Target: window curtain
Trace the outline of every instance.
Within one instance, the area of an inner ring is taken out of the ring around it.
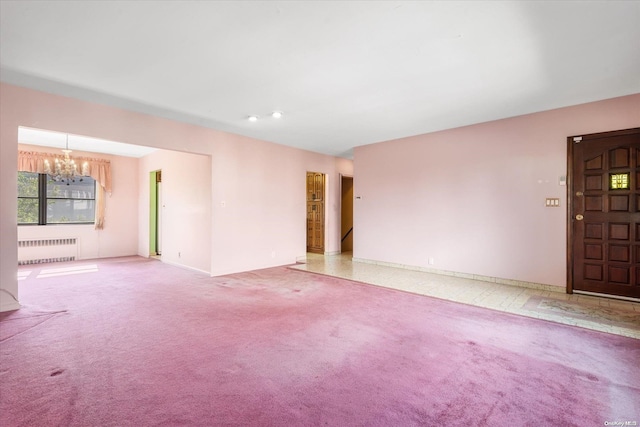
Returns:
[[[104,225],[104,214],[106,193],[111,194],[112,190],[111,183],[111,165],[109,160],[78,157],[73,157],[80,170],[86,161],[89,166],[89,176],[99,184],[96,188],[96,206],[95,229],[103,229]],[[53,165],[56,158],[63,160],[65,155],[36,152],[18,151],[18,171],[32,172],[37,173],[45,173],[45,160],[48,160]]]

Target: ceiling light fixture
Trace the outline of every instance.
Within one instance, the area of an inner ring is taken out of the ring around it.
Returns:
[[[278,119],[282,117],[283,113],[280,111],[275,111],[272,113],[272,117]]]
[[[66,149],[63,149],[64,157],[61,161],[58,157],[54,159],[54,167],[52,168],[49,161],[45,159],[44,166],[44,170],[54,181],[61,182],[67,182],[65,183],[70,186],[70,182],[75,182],[76,177],[79,177],[79,181],[83,181],[82,177],[89,175],[88,165],[87,161],[83,163],[81,172],[78,171],[76,163],[70,156],[71,150],[68,149],[68,133],[66,136]]]
[[[258,116],[252,115],[253,116],[249,116],[248,119],[251,122],[256,122],[258,120]]]

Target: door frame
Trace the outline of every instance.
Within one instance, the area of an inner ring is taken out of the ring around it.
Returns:
[[[162,178],[161,177],[162,171],[160,169],[149,172],[150,180],[149,203],[149,256],[162,256],[158,251],[158,239],[162,231],[159,227],[161,226],[161,208],[159,205],[158,183],[160,183]]]
[[[567,175],[566,179],[567,185],[567,192],[566,196],[567,204],[567,213],[566,217],[567,221],[567,275],[566,294],[573,294],[573,279],[574,273],[573,264],[573,255],[574,235],[573,226],[575,222],[575,218],[573,202],[574,186],[573,173],[574,145],[578,142],[637,133],[640,131],[640,128],[631,128],[629,129],[603,132],[581,135],[576,135],[567,137]],[[626,298],[613,295],[610,297],[619,298]]]
[[[340,194],[339,201],[340,223],[341,225],[344,212],[343,210],[344,208],[342,203],[343,185],[344,178],[351,179],[353,184],[353,175],[344,174],[340,173],[339,176],[340,181],[339,186],[339,196]],[[339,241],[339,245],[340,253],[342,253],[342,232],[340,226]],[[352,204],[352,209],[355,208],[355,204]],[[352,221],[353,219],[353,209],[352,210]]]

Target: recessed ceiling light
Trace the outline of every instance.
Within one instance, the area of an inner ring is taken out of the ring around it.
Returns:
[[[248,119],[251,122],[256,122],[258,120],[258,116],[252,115],[253,116],[249,116]]]
[[[275,111],[272,113],[272,117],[278,119],[282,117],[283,113],[280,111]]]

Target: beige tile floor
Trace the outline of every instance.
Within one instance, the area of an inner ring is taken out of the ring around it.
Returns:
[[[629,337],[640,339],[640,303],[576,294],[568,295],[561,290],[557,291],[541,290],[417,271],[352,261],[351,253],[328,256],[307,253],[306,263],[300,263],[291,268],[353,280],[370,284],[502,311]]]

